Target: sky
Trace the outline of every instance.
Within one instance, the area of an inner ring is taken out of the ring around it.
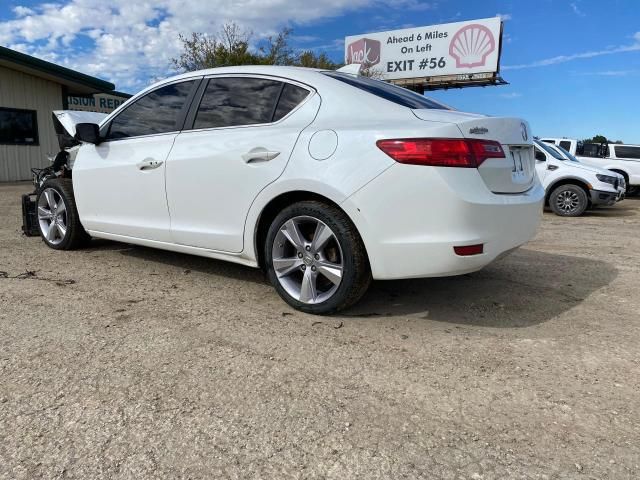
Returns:
[[[535,135],[585,138],[598,134],[627,143],[640,143],[640,0],[463,0],[306,0],[60,0],[0,0],[0,44],[113,82],[118,90],[132,93],[153,82],[173,74],[170,60],[181,52],[178,35],[194,32],[215,33],[225,21],[234,21],[253,34],[256,41],[285,27],[292,27],[292,47],[325,52],[336,61],[344,61],[344,36],[498,16],[504,20],[504,38],[500,74],[510,85],[431,92],[427,94],[460,110],[500,116],[517,116],[529,120]]]

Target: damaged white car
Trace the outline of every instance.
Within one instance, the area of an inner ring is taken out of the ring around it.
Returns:
[[[535,174],[533,144],[529,125],[519,118],[499,118],[459,112],[406,89],[344,72],[273,66],[242,66],[192,72],[159,82],[134,96],[105,119],[79,123],[68,133],[82,144],[69,157],[60,177],[42,176],[37,201],[37,224],[48,247],[65,250],[80,247],[90,236],[209,257],[262,268],[281,297],[294,308],[310,313],[332,313],[352,305],[365,293],[372,279],[395,279],[457,275],[477,271],[534,237],[541,215],[544,191]]]

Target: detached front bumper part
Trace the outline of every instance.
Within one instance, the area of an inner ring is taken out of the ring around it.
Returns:
[[[618,200],[618,192],[608,192],[596,190],[590,190],[590,198],[592,206],[610,206],[615,204]]]
[[[25,236],[33,237],[34,236],[40,236],[40,232],[38,222],[36,196],[35,194],[22,194],[22,213],[23,221],[22,230]]]

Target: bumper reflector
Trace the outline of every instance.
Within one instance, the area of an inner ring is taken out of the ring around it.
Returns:
[[[456,255],[461,256],[469,256],[481,254],[483,253],[483,244],[476,244],[478,245],[458,246],[453,247]]]

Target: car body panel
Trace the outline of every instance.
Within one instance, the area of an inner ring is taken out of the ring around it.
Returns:
[[[81,221],[85,229],[96,232],[104,232],[166,242],[171,242],[170,222],[165,189],[165,174],[166,162],[155,168],[142,171],[138,165],[150,159],[160,162],[165,162],[176,138],[177,133],[170,133],[105,142],[97,145],[84,144],[79,151],[73,169],[73,182],[74,192]]]
[[[179,244],[237,253],[242,251],[244,226],[248,211],[257,194],[281,175],[287,164],[301,131],[314,120],[322,100],[319,95],[313,93],[296,112],[274,125],[262,125],[185,131],[179,134],[167,162],[167,175],[166,186],[173,240]],[[274,152],[277,156],[269,160],[246,161],[242,156],[258,149]],[[274,136],[274,127],[278,133]]]
[[[103,129],[124,109],[155,88],[191,78],[226,75],[267,77],[305,85],[315,93],[294,114],[275,124],[178,132],[81,146],[73,174],[81,220],[91,235],[253,265],[258,265],[257,227],[266,206],[275,198],[293,192],[313,193],[339,205],[354,223],[366,246],[374,278],[404,278],[453,275],[476,270],[530,239],[538,226],[544,193],[533,172],[533,155],[521,157],[521,167],[514,172],[513,158],[487,160],[479,169],[406,165],[399,164],[375,145],[378,140],[401,138],[480,138],[499,141],[508,156],[512,145],[533,151],[527,123],[519,119],[503,119],[446,110],[418,111],[361,90],[314,70],[289,67],[260,66],[223,68],[190,73],[160,82],[134,96],[100,123]],[[242,156],[258,146],[281,153],[267,162],[245,163]],[[475,243],[484,243],[484,254],[464,258],[455,254],[452,247]],[[149,171],[140,171],[136,166],[151,155],[163,164]],[[490,130],[486,136],[469,131],[476,126]]]

